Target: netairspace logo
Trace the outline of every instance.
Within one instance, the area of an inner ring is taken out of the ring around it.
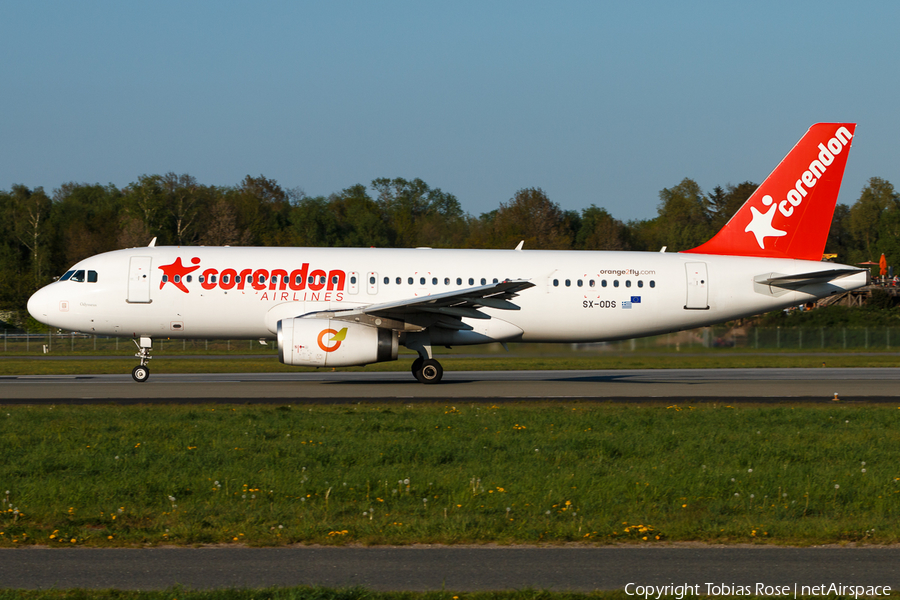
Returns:
[[[802,585],[797,583],[785,585],[772,585],[761,583],[746,585],[707,582],[703,584],[673,584],[661,586],[630,583],[625,586],[624,591],[629,596],[658,600],[665,596],[674,596],[677,600],[681,600],[687,596],[776,596],[780,597],[791,596],[796,599],[800,596],[817,596],[821,595],[862,597],[878,597],[891,595],[892,588],[888,586],[845,585],[840,583],[813,585]]]

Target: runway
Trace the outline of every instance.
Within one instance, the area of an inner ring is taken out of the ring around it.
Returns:
[[[433,590],[462,591],[522,589],[526,588],[582,591],[624,589],[629,583],[643,586],[692,585],[699,594],[730,595],[707,586],[749,586],[751,592],[764,596],[756,586],[785,586],[802,593],[801,587],[835,584],[900,588],[900,547],[837,548],[715,547],[692,545],[666,547],[439,547],[423,546],[358,548],[263,548],[54,549],[28,548],[0,550],[0,588],[55,589],[74,588],[152,590],[180,585],[195,589],[313,585],[332,587],[362,586],[374,590],[420,591]]]
[[[0,588],[72,588],[163,589],[179,584],[197,589],[305,585],[340,587],[360,585],[373,590],[448,590],[461,591],[519,589],[589,590],[622,589],[627,585],[699,585],[700,594],[712,593],[706,585],[752,586],[792,586],[831,584],[900,587],[900,547],[824,548],[784,548],[768,546],[708,546],[700,544],[678,544],[669,546],[563,547],[361,547],[68,549],[26,548],[0,550]],[[212,403],[489,402],[595,401],[600,402],[730,403],[833,402],[836,392],[841,403],[900,403],[900,369],[725,369],[449,372],[440,385],[420,385],[406,372],[329,372],[274,374],[153,374],[150,381],[139,385],[127,375],[0,376],[0,404]]]
[[[439,385],[422,385],[407,372],[335,372],[212,374],[153,374],[146,383],[136,383],[127,375],[31,376],[0,376],[0,404],[45,403],[270,403],[429,402],[499,402],[557,400],[580,400],[618,402],[739,402],[750,403],[793,402],[833,402],[836,394],[840,402],[898,403],[900,372],[899,368],[777,369],[706,369],[494,371],[447,372]]]

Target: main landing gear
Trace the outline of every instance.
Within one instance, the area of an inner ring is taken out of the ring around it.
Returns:
[[[430,358],[424,358],[420,356],[412,364],[411,372],[419,382],[427,384],[433,384],[441,381],[443,373],[443,369],[441,365],[436,359]]]
[[[132,374],[133,379],[137,382],[145,382],[149,378],[150,372],[147,362],[151,359],[150,353],[152,345],[152,339],[148,337],[141,337],[139,342],[133,339],[133,341],[140,351],[134,355],[140,359],[140,364],[133,369]]]
[[[420,355],[412,364],[411,371],[418,381],[425,384],[435,384],[441,381],[443,374],[443,369],[440,363],[432,357],[430,337],[426,331],[407,334],[406,343],[407,347],[416,351]]]

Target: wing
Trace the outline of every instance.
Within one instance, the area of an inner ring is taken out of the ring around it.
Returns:
[[[536,286],[528,280],[506,280],[498,283],[397,301],[369,305],[352,309],[336,311],[327,311],[305,314],[303,318],[326,318],[356,322],[406,331],[417,331],[435,325],[450,329],[468,330],[473,328],[462,322],[462,318],[487,319],[492,318],[478,309],[489,308],[504,310],[519,310],[519,306],[511,302],[521,291]]]

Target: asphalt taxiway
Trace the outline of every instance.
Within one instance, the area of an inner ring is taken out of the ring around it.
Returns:
[[[164,589],[179,585],[195,589],[313,585],[332,587],[362,586],[375,590],[421,591],[432,590],[465,591],[522,589],[527,588],[580,591],[622,589],[630,584],[643,586],[692,585],[702,595],[735,595],[736,586],[746,586],[756,595],[774,595],[765,589],[785,586],[802,594],[802,586],[840,585],[900,587],[900,547],[838,548],[781,548],[768,546],[716,547],[688,544],[676,546],[578,547],[347,547],[237,548],[63,549],[26,548],[0,550],[0,588],[55,589],[75,588],[148,590]]]
[[[27,376],[0,376],[0,404],[43,403],[306,403],[450,401],[497,402],[551,400],[577,400],[639,402],[835,402],[887,403],[900,401],[900,368],[822,368],[766,369],[699,369],[491,371],[446,372],[440,385],[421,385],[407,372],[336,372],[201,374],[152,374],[149,381],[137,384],[129,375]]]

